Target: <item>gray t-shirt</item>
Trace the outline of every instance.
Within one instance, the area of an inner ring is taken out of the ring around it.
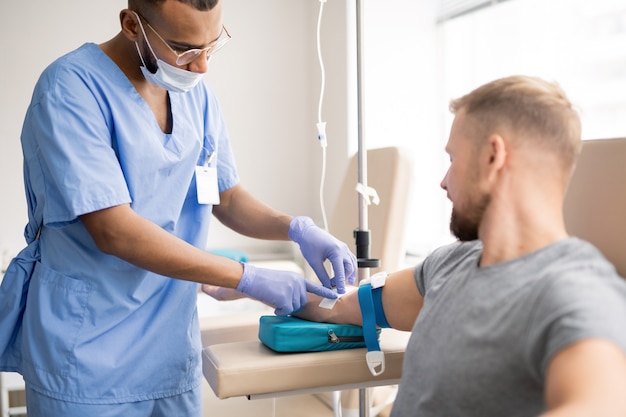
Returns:
[[[424,305],[415,323],[405,356],[399,392],[392,413],[393,417],[520,416],[536,416],[544,410],[543,392],[545,375],[549,362],[557,352],[572,343],[587,338],[603,338],[615,341],[626,353],[626,281],[618,276],[613,266],[590,244],[576,238],[568,238],[514,260],[482,268],[477,267],[483,248],[480,242],[457,243],[438,249],[415,269],[416,284],[424,299]]]

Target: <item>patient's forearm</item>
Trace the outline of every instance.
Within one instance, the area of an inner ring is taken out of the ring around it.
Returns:
[[[356,289],[350,291],[351,288],[346,288],[349,292],[338,299],[333,308],[329,309],[318,307],[323,298],[317,295],[308,293],[308,303],[294,315],[307,320],[332,323],[346,323],[350,324],[361,325],[361,316]]]
[[[412,329],[423,303],[423,299],[417,288],[414,277],[414,269],[410,267],[393,273],[388,276],[382,291],[382,300],[387,321],[394,329],[408,331]],[[356,288],[351,287],[352,291],[340,298],[331,310],[319,308],[320,297],[309,294],[309,303],[295,315],[308,320],[335,323],[344,323],[361,325],[362,321]]]

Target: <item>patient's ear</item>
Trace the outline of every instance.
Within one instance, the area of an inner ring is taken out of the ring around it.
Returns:
[[[507,157],[507,147],[504,138],[498,134],[493,134],[489,136],[485,152],[486,152],[486,159],[488,160],[487,173],[487,177],[489,181],[495,180],[505,165]]]

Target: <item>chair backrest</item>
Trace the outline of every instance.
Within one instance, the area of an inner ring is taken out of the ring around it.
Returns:
[[[566,227],[570,235],[579,237],[592,243],[615,265],[618,272],[622,277],[626,277],[626,138],[584,141],[582,151],[566,195],[564,211]]]
[[[397,147],[386,147],[367,150],[367,176],[368,186],[376,189],[381,201],[378,205],[368,205],[368,224],[371,236],[370,257],[380,259],[382,267],[370,269],[372,273],[382,270],[392,272],[404,266],[406,234],[406,220],[409,206],[412,175],[412,163],[406,152]],[[358,155],[354,155],[350,161],[336,205],[329,218],[329,231],[356,252],[355,241],[353,233],[359,226],[358,212],[359,213],[357,186]]]
[[[25,383],[23,377],[19,374],[11,372],[0,372],[0,408],[2,417],[7,417],[26,414],[26,406],[15,406],[10,403],[15,401],[19,401],[19,397],[24,397]],[[17,400],[9,398],[10,394],[15,394],[16,392],[20,393]]]

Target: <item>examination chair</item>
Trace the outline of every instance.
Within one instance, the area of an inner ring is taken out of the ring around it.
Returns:
[[[203,352],[203,373],[216,396],[221,399],[240,396],[251,398],[270,398],[286,395],[324,392],[397,384],[400,378],[402,361],[409,333],[385,328],[381,334],[381,349],[385,352],[386,362],[385,372],[377,378],[372,376],[365,361],[365,349],[311,353],[281,354],[273,352],[261,344],[257,337],[259,316],[263,314],[274,314],[270,311],[245,314],[238,313],[231,318],[222,316],[219,320],[201,320],[202,338],[205,348]],[[373,273],[380,269],[392,271],[403,267],[405,234],[404,225],[408,210],[412,168],[408,154],[395,146],[367,150],[368,185],[376,190],[380,198],[379,205],[369,205],[368,223],[371,234],[370,256],[381,260],[381,267],[370,271]],[[339,197],[329,218],[329,231],[354,250],[355,243],[352,231],[358,227],[357,158],[355,154],[349,161]]]
[[[401,373],[401,366],[409,333],[384,328],[381,337],[381,346],[386,358],[386,370],[380,377],[373,377],[369,372],[365,363],[365,349],[359,349],[317,353],[281,354],[275,353],[264,347],[256,338],[232,343],[223,342],[206,346],[203,352],[203,373],[218,398],[245,396],[249,398],[261,398],[312,392],[324,392],[398,383]],[[564,212],[567,230],[570,234],[589,241],[598,247],[616,267],[621,276],[626,276],[626,146],[626,137],[621,139],[585,141],[581,155],[566,195]],[[371,206],[370,228],[372,232],[372,257],[386,252],[376,245],[387,245],[389,237],[383,229],[393,227],[376,218],[376,207]],[[370,184],[381,194],[381,204],[386,197],[382,194],[388,191],[394,194],[393,200],[406,197],[407,191],[387,189],[388,185],[375,184],[377,177],[371,173],[387,170],[394,164],[378,166],[369,155]],[[383,258],[383,268],[394,271],[399,265],[395,260],[397,253],[389,258]],[[393,204],[389,202],[390,206],[382,216],[386,220],[392,221]],[[352,232],[345,228],[332,232],[344,239]],[[343,188],[354,189],[355,179],[348,178]],[[351,225],[354,213],[339,222]],[[399,217],[403,216],[402,209],[398,209]],[[355,211],[356,197],[354,205],[348,209]],[[339,205],[353,205],[341,201]],[[336,224],[333,217],[331,224]]]
[[[622,277],[626,277],[626,138],[583,141],[583,149],[566,195],[564,213],[567,231],[570,235],[579,237],[594,244],[615,267]]]
[[[381,268],[371,268],[372,274],[381,270],[394,271],[405,266],[406,250],[405,246],[406,236],[405,226],[408,213],[412,179],[412,161],[407,155],[408,151],[393,146],[367,150],[368,186],[374,188],[380,198],[380,203],[368,205],[368,221],[371,238],[370,254],[372,258],[380,259]],[[346,243],[355,252],[355,240],[353,234],[358,225],[358,195],[355,189],[357,182],[358,159],[356,155],[350,159],[339,196],[329,222],[330,233]]]
[[[26,415],[26,406],[13,404],[10,397],[24,397],[25,384],[21,375],[11,372],[5,373],[0,371],[0,417],[7,417]],[[21,398],[23,405],[24,398]],[[17,399],[12,401],[17,403]]]

